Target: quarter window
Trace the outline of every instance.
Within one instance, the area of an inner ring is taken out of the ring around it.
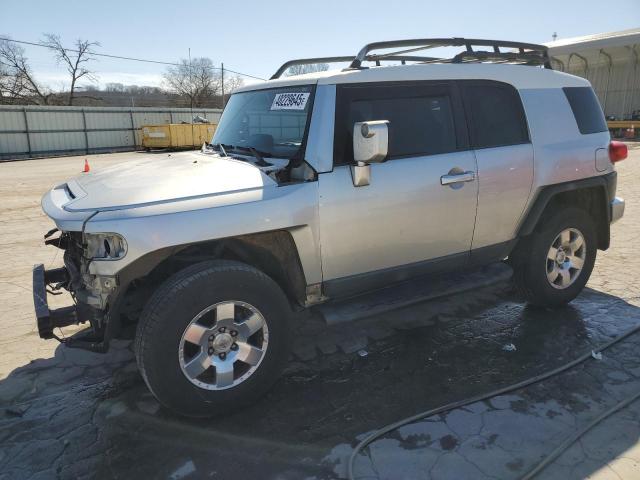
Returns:
[[[485,148],[519,144],[529,142],[528,132],[522,104],[517,91],[512,87],[505,84],[486,84],[468,84],[464,86],[465,103],[470,126],[471,141],[473,148]]]
[[[590,87],[565,87],[563,90],[568,100],[576,121],[578,127],[581,134],[588,134],[607,131],[608,128],[605,120],[604,115],[596,95]]]

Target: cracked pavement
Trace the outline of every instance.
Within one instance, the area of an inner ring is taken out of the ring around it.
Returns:
[[[49,186],[79,172],[85,157],[58,158],[0,164],[0,326],[0,479],[81,478],[206,478],[324,479],[345,478],[346,461],[357,441],[375,429],[415,413],[505,386],[558,367],[640,323],[640,258],[633,248],[640,244],[640,187],[635,181],[640,171],[640,149],[633,146],[629,158],[619,166],[618,194],[628,202],[625,217],[612,227],[612,249],[600,253],[588,288],[570,307],[552,311],[527,308],[514,297],[508,285],[500,284],[454,298],[418,305],[350,324],[326,327],[313,313],[301,315],[291,360],[282,378],[261,402],[239,413],[209,420],[187,420],[168,413],[154,400],[138,374],[129,340],[116,341],[106,356],[67,348],[38,339],[31,297],[31,265],[38,262],[52,267],[62,262],[53,249],[42,245],[42,235],[53,226],[39,209],[39,198]],[[640,390],[640,332],[604,352],[602,360],[592,360],[547,381],[399,428],[376,441],[356,460],[356,478],[518,479],[574,432],[617,403]],[[635,402],[602,422],[554,461],[538,478],[640,479],[640,402]],[[93,170],[119,162],[120,154],[89,156]],[[67,298],[50,298],[52,306],[63,305]],[[514,344],[516,351],[503,351],[506,344]]]

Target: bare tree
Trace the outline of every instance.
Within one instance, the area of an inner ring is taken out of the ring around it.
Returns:
[[[96,82],[95,74],[86,66],[89,62],[95,60],[93,48],[99,46],[99,43],[81,39],[77,39],[74,45],[74,49],[68,49],[64,48],[58,35],[52,34],[45,34],[45,39],[41,44],[53,50],[58,62],[64,65],[71,78],[68,101],[68,105],[73,105],[74,93],[75,93],[77,81],[83,77]]]
[[[36,81],[29,65],[24,49],[19,45],[10,41],[4,40],[0,40],[0,103],[16,103],[27,104],[31,103],[42,104],[49,104],[52,97],[52,93],[43,87]]]
[[[316,64],[311,64],[295,65],[290,67],[286,72],[287,76],[291,76],[317,72],[326,71],[329,69],[329,65],[325,63],[320,63]]]
[[[125,90],[125,85],[121,83],[115,82],[110,82],[105,85],[105,91],[110,92],[124,92]]]
[[[172,93],[179,95],[185,99],[189,105],[194,107],[211,106],[215,98],[220,98],[222,94],[222,78],[221,69],[215,66],[209,58],[201,57],[192,59],[190,64],[188,59],[181,59],[176,66],[169,67],[163,75],[165,87]],[[225,94],[241,86],[244,82],[239,76],[228,74],[225,70],[224,81]]]
[[[220,71],[215,68],[211,59],[202,57],[192,59],[191,63],[186,59],[181,59],[176,66],[170,67],[167,69],[163,76],[166,85],[169,90],[177,94],[186,98],[190,105],[194,107],[200,107],[219,94],[221,87]]]
[[[224,86],[225,90],[225,95],[226,95],[232,92],[236,89],[244,85],[244,80],[240,76],[234,75],[228,75],[225,70]]]

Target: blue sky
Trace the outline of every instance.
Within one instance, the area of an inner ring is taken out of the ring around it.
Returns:
[[[189,47],[193,57],[208,56],[217,64],[224,61],[225,67],[267,78],[288,58],[355,54],[364,44],[372,41],[405,38],[467,36],[540,43],[550,41],[554,31],[561,38],[640,27],[640,0],[534,0],[524,1],[462,0],[436,1],[422,0],[367,1],[347,0],[295,1],[277,0],[267,1],[181,2],[162,0],[139,0],[98,2],[69,0],[25,1],[5,0],[0,11],[0,34],[27,41],[39,41],[44,32],[58,33],[67,46],[77,37],[99,41],[103,53],[171,61],[187,56]],[[133,84],[159,85],[164,67],[103,58],[93,64],[101,84],[112,81]],[[61,88],[66,77],[47,50],[26,46],[27,54],[39,79],[55,88]]]

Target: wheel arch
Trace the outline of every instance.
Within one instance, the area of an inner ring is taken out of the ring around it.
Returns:
[[[550,209],[571,206],[575,206],[583,209],[589,213],[596,223],[596,230],[598,238],[598,249],[605,250],[610,246],[610,226],[611,214],[609,206],[615,195],[616,185],[616,171],[611,174],[542,187],[518,230],[517,238],[521,238],[530,235],[540,223],[540,221]]]
[[[141,310],[146,302],[161,283],[175,273],[193,264],[208,260],[217,259],[235,260],[257,268],[270,277],[282,288],[292,307],[298,309],[305,305],[307,284],[295,242],[290,232],[286,230],[270,231],[164,248],[149,253],[141,257],[118,273],[119,293],[110,312],[109,321],[114,332],[120,332],[121,315],[125,314],[130,317]]]

